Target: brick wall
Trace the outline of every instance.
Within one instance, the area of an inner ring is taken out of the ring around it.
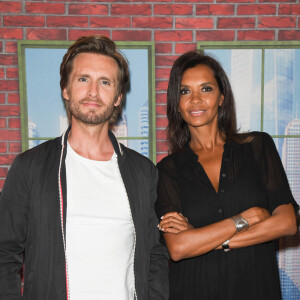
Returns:
[[[167,149],[164,130],[167,124],[166,115],[166,90],[170,68],[175,58],[185,51],[196,48],[196,41],[238,41],[242,40],[251,41],[287,41],[300,39],[300,25],[299,21],[300,9],[299,0],[192,0],[188,1],[174,0],[157,0],[149,1],[129,0],[121,1],[69,0],[13,1],[0,1],[0,191],[3,185],[8,169],[16,155],[21,151],[21,140],[18,75],[17,44],[17,39],[38,40],[74,40],[83,35],[99,33],[119,41],[155,41],[156,57],[156,72],[157,158],[158,162],[166,153]]]

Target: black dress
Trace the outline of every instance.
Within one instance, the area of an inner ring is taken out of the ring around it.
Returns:
[[[187,144],[183,152],[171,155],[163,159],[158,165],[159,172],[158,195],[156,206],[156,211],[159,217],[168,212],[174,211],[181,212],[195,228],[201,227],[228,218],[254,206],[264,207],[272,213],[274,209],[280,205],[291,203],[296,207],[297,205],[291,193],[287,179],[281,161],[271,137],[267,133],[254,132],[249,135],[253,137],[251,142],[241,144],[231,141],[225,142],[221,167],[218,192],[217,194],[196,155]],[[226,300],[272,300],[281,299],[280,284],[276,256],[276,246],[273,241],[261,244],[232,250],[226,253],[222,250],[213,250],[200,256],[175,262],[170,261],[170,300],[207,300],[211,299]]]

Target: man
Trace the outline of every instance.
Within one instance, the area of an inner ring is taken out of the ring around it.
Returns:
[[[157,172],[155,167],[148,159],[118,143],[115,137],[109,130],[109,125],[118,115],[129,81],[129,75],[127,61],[117,50],[112,40],[102,36],[93,36],[79,38],[68,50],[63,59],[60,70],[61,78],[61,89],[71,126],[63,136],[42,144],[19,155],[15,160],[6,179],[0,202],[0,299],[19,299],[20,291],[20,279],[19,272],[23,263],[23,255],[25,251],[24,297],[31,300],[100,299],[128,300],[139,299],[168,299],[168,283],[167,279],[168,267],[166,248],[160,244],[154,207],[156,196]]]

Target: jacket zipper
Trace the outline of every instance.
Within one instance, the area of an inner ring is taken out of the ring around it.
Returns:
[[[63,134],[62,141],[62,147],[60,159],[58,175],[59,194],[60,200],[60,211],[61,223],[61,227],[63,242],[65,258],[65,265],[66,285],[66,299],[69,300],[70,300],[69,281],[68,268],[66,250],[66,245],[64,231],[64,227],[63,222],[64,224],[63,215],[63,198],[61,182],[61,169],[62,159],[64,151],[64,147],[65,147],[63,143],[64,139],[64,135]]]

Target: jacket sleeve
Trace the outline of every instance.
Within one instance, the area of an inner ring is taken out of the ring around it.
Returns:
[[[154,240],[152,248],[150,252],[150,263],[149,286],[149,293],[148,300],[167,300],[169,297],[169,292],[168,269],[169,257],[167,249],[165,245],[160,242],[160,235],[157,226],[159,222],[156,216],[154,208],[154,204],[156,200],[157,194],[157,184],[158,178],[157,169],[153,167],[152,173],[151,196],[151,203],[153,204],[153,208],[151,211],[149,222],[149,240]]]
[[[19,155],[15,160],[8,173],[0,199],[0,299],[14,299],[13,296],[21,296],[21,279],[19,273],[23,265],[23,255],[25,246],[27,230],[27,217],[29,210],[27,199],[28,199],[28,190],[26,184],[27,179],[24,173],[20,160],[21,160]]]

